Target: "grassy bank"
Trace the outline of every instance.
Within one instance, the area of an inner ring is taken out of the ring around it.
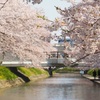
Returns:
[[[79,70],[75,68],[69,67],[63,67],[65,68],[58,69],[54,72],[59,73],[68,73],[79,72]]]
[[[8,68],[1,66],[0,67],[0,80],[12,80],[17,78],[17,76],[11,72]]]
[[[32,76],[36,76],[44,74],[44,75],[48,75],[48,73],[44,70],[40,68],[28,68],[22,67],[18,67],[18,70],[25,74],[25,75],[29,77]]]
[[[42,74],[47,75],[49,74],[44,70],[40,68],[28,68],[22,67],[18,67],[17,69],[24,74],[29,77],[32,76],[44,75]],[[18,77],[7,68],[2,66],[0,66],[0,80],[12,80],[18,78]]]
[[[10,69],[3,66],[0,66],[0,88],[2,88],[14,86],[19,85],[25,83],[22,78],[21,78],[17,76],[9,70]],[[49,76],[47,71],[44,70],[40,68],[32,68],[18,67],[17,69],[26,76],[32,81],[35,81],[39,79],[48,77]]]

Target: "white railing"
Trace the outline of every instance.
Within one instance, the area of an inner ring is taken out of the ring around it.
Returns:
[[[65,50],[65,46],[60,44],[57,44],[53,46],[59,51],[61,51]]]
[[[1,66],[12,67],[23,66],[27,65],[31,65],[33,63],[30,61],[3,61],[1,65]]]
[[[48,63],[58,63],[56,64],[60,63],[64,63],[64,58],[49,58],[47,59]]]
[[[45,62],[41,62],[41,66],[44,67],[48,67],[49,65],[49,64],[46,60]]]
[[[55,65],[64,64],[64,58],[48,58],[45,62],[41,62],[41,66],[45,67],[54,65],[55,63]]]

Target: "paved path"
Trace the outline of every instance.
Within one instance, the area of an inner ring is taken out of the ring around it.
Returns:
[[[90,75],[85,74],[85,75],[82,76],[90,80],[99,84],[100,84],[100,78],[99,80],[97,76],[95,80],[94,77]]]

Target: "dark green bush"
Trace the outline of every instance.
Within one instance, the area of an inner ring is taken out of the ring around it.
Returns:
[[[94,69],[90,69],[87,73],[89,75],[93,76],[93,73]],[[97,76],[98,74],[98,69],[96,67],[95,71],[96,69]]]

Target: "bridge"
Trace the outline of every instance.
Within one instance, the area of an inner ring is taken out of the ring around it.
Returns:
[[[52,51],[48,54],[47,55],[46,53],[47,57],[45,61],[41,62],[41,66],[43,67],[52,66],[60,67],[61,66],[65,66],[64,61],[65,60],[64,57],[64,52],[63,52],[65,48],[66,47],[62,44],[55,44],[54,47],[58,50],[56,51]]]
[[[49,67],[48,73],[49,71],[50,76],[52,76],[52,70],[54,70],[61,67],[65,67],[66,66],[65,63],[65,53],[64,52],[65,48],[64,44],[55,44],[54,46],[56,49],[56,51],[52,51],[48,54],[46,54],[46,58],[45,61],[43,61],[40,63],[41,65],[44,69],[48,69]],[[1,58],[3,57],[0,57],[0,61],[3,63],[0,63],[0,66],[5,66],[9,68],[13,73],[20,77],[26,82],[30,81],[28,77],[21,73],[19,71],[17,68],[18,67],[22,67],[23,65],[23,67],[28,65],[32,65],[32,62],[30,61],[21,61],[17,58],[10,57],[11,55],[10,53],[10,56],[8,52],[8,57],[9,57],[13,59],[10,59],[10,61],[5,59],[5,60],[2,61]],[[67,59],[70,60],[74,60],[71,58]],[[8,58],[6,58],[8,59],[10,58]]]
[[[11,52],[6,52],[4,56],[1,52],[0,55],[0,66],[12,67],[16,67],[23,66],[32,65],[32,62],[29,60],[24,60],[26,61],[20,60],[17,56],[13,56]]]

